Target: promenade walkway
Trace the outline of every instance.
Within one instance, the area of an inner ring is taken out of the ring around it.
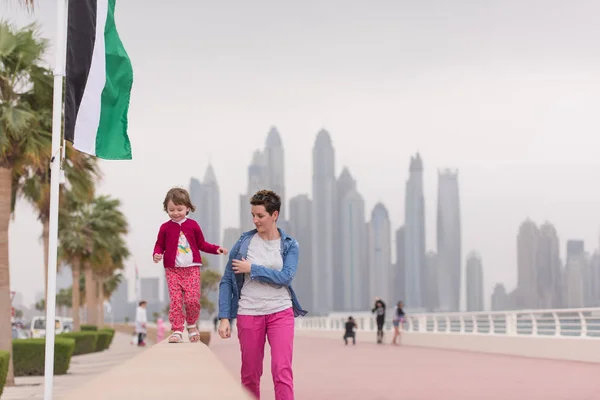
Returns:
[[[116,333],[111,346],[107,351],[91,354],[76,356],[72,358],[68,374],[54,377],[54,399],[59,400],[68,392],[73,389],[87,382],[99,374],[141,353],[145,350],[130,344],[131,336],[123,333]],[[43,383],[44,377],[16,377],[16,386],[5,388],[2,396],[2,400],[43,400]]]
[[[355,346],[344,346],[342,339],[336,340],[328,338],[309,336],[303,332],[297,332],[294,358],[296,393],[297,400],[430,400],[434,399],[463,400],[575,400],[600,400],[600,368],[599,364],[549,360],[413,347],[395,347],[388,344],[378,345],[364,338]],[[231,373],[239,380],[240,358],[237,338],[222,340],[213,336],[210,347]],[[274,396],[268,359],[269,353],[267,344],[263,378],[261,384],[264,395],[263,400],[273,400]]]

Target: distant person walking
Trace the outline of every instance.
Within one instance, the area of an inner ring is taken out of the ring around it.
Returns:
[[[146,309],[147,303],[146,301],[140,301],[136,311],[136,318],[135,322],[137,338],[137,345],[141,347],[146,346],[145,339],[147,332],[147,313]]]
[[[352,338],[353,344],[354,346],[356,343],[356,335],[355,328],[356,330],[356,325],[355,321],[352,316],[350,316],[345,324],[345,333],[343,338],[346,346],[348,343],[348,338]]]
[[[400,343],[401,337],[402,326],[405,320],[405,313],[403,309],[403,302],[401,301],[397,303],[397,307],[395,311],[394,316],[392,323],[394,328],[394,336],[392,342],[393,345],[397,345],[397,339]]]
[[[377,331],[377,343],[380,344],[383,342],[383,338],[384,334],[383,329],[385,321],[385,317],[386,307],[385,303],[379,298],[376,298],[374,308],[372,309],[372,313],[375,313],[376,317]]]
[[[189,213],[195,211],[195,207],[191,202],[189,193],[184,189],[174,188],[168,191],[163,203],[163,209],[169,215],[170,220],[161,225],[153,253],[154,263],[163,262],[170,300],[169,317],[172,333],[169,338],[169,343],[181,343],[183,339],[184,322],[187,326],[189,341],[194,343],[199,341],[199,333],[196,325],[200,311],[200,267],[202,263],[200,251],[212,254],[227,254],[227,249],[209,243],[205,240],[201,229],[197,222],[187,217]],[[185,316],[182,310],[185,303]]]
[[[237,317],[237,329],[241,352],[241,382],[258,400],[260,396],[260,380],[262,376],[265,340],[268,339],[271,350],[271,370],[275,391],[275,400],[294,400],[294,389],[292,365],[294,332],[294,317],[307,314],[300,305],[291,284],[298,265],[299,249],[298,242],[276,226],[281,206],[281,199],[274,191],[262,190],[253,195],[250,201],[253,220],[256,229],[242,234],[239,240],[233,247],[219,287],[219,335],[225,339],[231,336],[231,320]]]

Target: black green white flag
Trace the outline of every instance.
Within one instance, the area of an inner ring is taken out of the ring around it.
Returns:
[[[72,142],[76,149],[99,158],[115,160],[126,160],[132,158],[130,141],[127,133],[128,125],[128,114],[133,77],[133,71],[131,62],[117,32],[114,15],[116,0],[69,0],[68,15],[65,112],[65,139]]]

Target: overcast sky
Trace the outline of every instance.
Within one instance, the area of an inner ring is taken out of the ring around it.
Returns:
[[[221,190],[223,227],[239,225],[239,195],[247,189],[246,169],[255,148],[262,148],[271,124],[281,131],[285,152],[287,194],[311,193],[312,147],[319,128],[330,130],[336,153],[336,171],[347,165],[366,201],[368,215],[378,200],[387,205],[394,230],[404,222],[404,192],[410,154],[420,151],[424,160],[427,248],[434,250],[438,168],[458,168],[462,211],[463,256],[475,249],[483,258],[486,304],[495,282],[505,282],[509,290],[516,285],[516,235],[520,223],[529,216],[537,222],[551,221],[558,230],[563,258],[567,239],[585,239],[586,251],[598,248],[600,233],[600,162],[599,155],[600,63],[599,1],[527,0],[479,1],[473,0],[403,1],[309,0],[305,1],[259,0],[255,1],[119,0],[117,6],[117,26],[133,63],[135,76],[130,113],[130,134],[134,155],[132,162],[102,162],[105,177],[99,191],[121,198],[132,228],[128,240],[133,254],[126,273],[132,278],[135,261],[145,277],[163,272],[150,259],[158,225],[167,218],[160,206],[168,188],[187,184],[192,176],[202,177],[209,161],[213,164]],[[41,228],[29,206],[20,202],[10,229],[11,284],[29,300],[42,289],[42,279],[31,277],[42,270]],[[40,0],[35,16],[47,38],[55,38],[55,0]],[[2,17],[23,24],[32,18],[4,1],[0,7]]]

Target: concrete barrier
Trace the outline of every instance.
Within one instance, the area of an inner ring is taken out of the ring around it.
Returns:
[[[402,332],[402,345],[486,353],[548,359],[600,363],[600,339],[595,338],[540,336],[515,336],[480,334],[426,333],[414,333]],[[342,341],[343,331],[296,330],[297,335],[335,339]],[[374,343],[376,339],[376,332],[357,332],[357,342],[365,342]],[[385,336],[385,342],[390,344],[393,332],[386,331]]]
[[[248,400],[252,398],[241,385],[225,368],[207,346],[201,343],[190,343],[172,344],[162,341],[119,365],[99,375],[95,378],[63,396],[58,400],[117,400],[124,399],[163,400],[169,398],[199,398],[215,400]]]

